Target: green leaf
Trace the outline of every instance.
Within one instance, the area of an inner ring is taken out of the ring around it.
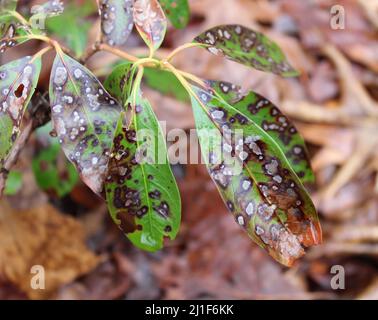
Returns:
[[[172,73],[168,71],[151,68],[145,68],[144,78],[146,83],[149,87],[158,91],[165,95],[171,96],[180,101],[185,102],[189,102],[190,100],[188,94],[186,90]]]
[[[303,184],[309,183],[313,183],[315,179],[311,166],[307,150],[304,141],[293,124],[272,102],[260,95],[250,90],[246,95],[242,95],[239,87],[226,82],[212,81],[208,81],[208,85],[218,93],[225,101],[236,109],[242,114],[261,128],[277,143],[285,155],[293,170],[300,179]]]
[[[161,5],[164,11],[175,28],[181,29],[187,26],[188,23],[190,18],[190,10],[189,5],[187,0],[160,0]]]
[[[156,51],[161,45],[164,39],[167,27],[167,21],[163,11],[158,1],[159,0],[136,0],[134,4],[134,21],[137,29],[139,33],[145,42],[152,51]]]
[[[209,29],[195,38],[194,42],[200,43],[205,45],[207,50],[212,53],[219,56],[223,56],[231,60],[254,68],[258,70],[272,73],[287,77],[297,76],[298,72],[289,64],[279,46],[260,32],[254,31],[240,25],[222,25]]]
[[[5,196],[6,195],[14,195],[21,189],[23,182],[22,177],[22,173],[18,171],[11,171],[8,173],[4,191]]]
[[[37,149],[32,161],[32,167],[36,181],[39,187],[53,196],[61,198],[70,193],[78,181],[79,177],[75,168],[66,158],[62,152],[57,139],[50,136],[52,128],[51,121],[44,126],[40,128],[36,131],[37,139]]]
[[[129,61],[118,65],[113,69],[111,73],[107,78],[104,83],[105,87],[112,96],[117,97],[120,102],[122,102],[122,104],[124,107],[131,92],[131,88],[132,88],[131,84],[134,77],[134,69],[131,69],[132,65]]]
[[[167,152],[163,134],[155,115],[148,101],[142,97],[138,86],[136,93],[135,111],[130,126],[126,126],[127,120],[124,112],[121,117],[115,135],[111,160],[110,158],[108,178],[105,183],[106,195],[109,211],[114,221],[135,246],[148,251],[155,251],[162,248],[166,237],[173,240],[178,233],[181,216],[181,202],[179,192],[167,158]]]
[[[87,21],[87,17],[95,12],[96,12],[96,4],[92,1],[84,1],[79,7],[74,3],[69,3],[65,9],[63,14],[49,18],[46,22],[47,31],[57,36],[65,42],[68,47],[72,49],[77,57],[82,55],[84,53],[87,43],[88,37],[88,33],[92,25],[91,21]],[[71,23],[67,23],[68,20]]]
[[[95,76],[86,68],[73,59],[59,51],[56,57],[52,69],[50,79],[50,101],[52,109],[52,119],[53,125],[65,154],[78,170],[83,181],[97,194],[101,194],[103,190],[103,184],[107,169],[113,138],[121,108],[117,103],[107,92]]]
[[[100,6],[101,25],[102,35],[102,41],[112,46],[125,44],[133,28],[134,23],[133,20],[133,4],[134,0],[101,0],[99,4]]]
[[[315,207],[296,174],[292,171],[289,163],[280,147],[271,136],[237,109],[221,98],[216,96],[212,90],[206,90],[193,86],[192,102],[202,153],[210,173],[225,203],[234,216],[236,221],[249,235],[255,242],[264,248],[280,263],[290,266],[298,258],[304,254],[304,248],[321,243],[321,230]]]
[[[21,122],[26,108],[35,90],[38,80],[41,68],[41,59],[39,58],[33,59],[29,56],[11,62],[0,67],[0,90],[1,94],[0,99],[0,126],[1,130],[0,135],[0,168],[2,167],[11,149],[19,134]]]

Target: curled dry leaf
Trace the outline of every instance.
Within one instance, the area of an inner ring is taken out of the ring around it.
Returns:
[[[114,134],[120,112],[120,108],[116,101],[109,95],[99,81],[90,71],[73,59],[62,53],[58,53],[53,64],[50,80],[50,98],[53,126],[57,134],[64,153],[76,167],[82,179],[95,193],[100,194],[103,188],[103,182],[107,171],[107,167]]]
[[[133,28],[133,8],[134,0],[101,0],[99,4],[100,6],[101,25],[102,35],[102,41],[112,46],[117,45],[123,45],[127,40]]]
[[[167,152],[164,137],[157,119],[148,101],[141,96],[141,88],[137,87],[135,105],[129,99],[126,103],[136,109],[128,126],[125,113],[121,115],[115,135],[109,166],[108,176],[105,182],[106,197],[110,213],[114,221],[130,240],[135,245],[144,250],[155,251],[162,248],[165,238],[174,239],[179,231],[181,212],[181,202],[179,192],[167,158]],[[108,82],[114,89],[114,80],[119,80],[117,88],[122,88],[120,92],[127,92],[132,84],[132,72],[130,67],[121,66],[125,69],[124,78],[119,78],[119,68],[112,74]],[[125,95],[119,95],[119,99],[124,99]]]
[[[36,88],[41,68],[41,59],[39,58],[34,59],[30,57],[26,57],[13,61],[0,67],[0,90],[1,94],[0,103],[0,121],[2,130],[0,136],[0,167],[2,167],[10,151],[20,132],[20,126],[26,108]]]
[[[134,6],[134,19],[136,27],[141,36],[152,51],[156,51],[161,45],[164,39],[167,27],[167,21],[163,11],[158,1],[156,0],[136,0]]]
[[[2,201],[0,205],[0,240],[2,244],[0,248],[0,277],[14,284],[32,299],[38,299],[51,297],[55,290],[94,269],[100,260],[85,246],[85,235],[82,226],[74,219],[66,215],[61,215],[54,207],[47,205],[21,211],[14,211],[6,205],[6,201]],[[31,273],[31,268],[36,265],[43,265],[45,273],[45,290],[34,290],[30,284],[35,273]]]
[[[205,45],[208,51],[216,55],[223,56],[231,60],[254,68],[261,71],[270,72],[286,77],[297,76],[298,72],[289,64],[279,46],[261,33],[247,28],[240,25],[221,25],[208,30],[196,37],[194,41]]]
[[[210,173],[225,203],[234,216],[237,223],[244,228],[254,241],[269,252],[276,260],[285,265],[291,266],[295,260],[304,254],[304,248],[321,243],[321,231],[315,207],[296,174],[292,170],[290,164],[280,147],[271,136],[249,118],[210,89],[206,90],[193,86],[192,102],[202,153]],[[251,108],[251,114],[256,108]],[[251,105],[256,107],[252,101]]]

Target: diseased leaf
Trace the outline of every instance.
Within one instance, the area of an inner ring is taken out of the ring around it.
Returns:
[[[137,92],[135,110],[130,126],[126,126],[125,112],[121,117],[116,131],[111,158],[109,164],[109,174],[105,184],[107,202],[110,213],[114,221],[130,240],[133,244],[142,249],[150,251],[155,251],[162,248],[166,237],[174,239],[179,229],[181,213],[181,204],[179,192],[167,158],[167,152],[164,137],[155,115],[148,101],[141,96],[140,88]]]
[[[171,96],[182,102],[189,102],[190,100],[188,94],[186,90],[172,73],[168,71],[151,68],[145,68],[144,77],[146,83],[149,87],[158,91],[165,95]]]
[[[37,184],[43,190],[53,196],[61,198],[68,194],[74,187],[78,181],[79,177],[75,167],[69,162],[61,151],[61,149],[57,139],[50,136],[52,128],[51,121],[47,124],[36,131],[37,139],[37,149],[32,161],[32,167]]]
[[[33,6],[31,9],[31,13],[33,14],[32,18],[37,16],[42,19],[47,17],[61,14],[64,10],[64,6],[62,1],[58,0],[50,0],[40,5]]]
[[[189,21],[190,17],[190,12],[189,5],[187,0],[160,0],[161,5],[164,11],[168,17],[174,27],[180,29],[186,27]]]
[[[35,90],[39,77],[41,66],[41,59],[39,58],[34,59],[28,56],[11,62],[0,67],[0,126],[1,130],[0,135],[0,168],[2,167],[10,151],[19,134],[21,122],[26,108]]]
[[[100,0],[100,13],[101,19],[102,41],[112,46],[125,44],[133,28],[134,23],[133,20],[133,8],[134,0]]]
[[[92,24],[91,22],[86,20],[88,16],[96,12],[97,8],[94,1],[85,1],[79,6],[75,5],[75,3],[69,3],[62,14],[57,16],[52,17],[46,21],[47,30],[57,36],[65,42],[68,47],[72,49],[77,57],[81,56],[84,52],[87,44],[88,37],[88,33]],[[70,24],[66,22],[70,20]]]
[[[193,86],[194,94],[192,101],[194,112],[202,153],[209,170],[211,176],[228,208],[233,214],[237,223],[243,228],[256,243],[263,247],[280,263],[290,266],[298,258],[304,254],[304,248],[321,243],[321,231],[315,207],[300,181],[291,169],[288,161],[279,146],[269,134],[239,111],[221,98],[215,96],[213,90],[206,90]]]
[[[7,177],[6,183],[4,191],[5,196],[6,195],[14,195],[21,189],[23,181],[22,180],[22,173],[18,171],[12,171],[14,170],[10,171]]]
[[[7,0],[0,2],[0,53],[2,53],[6,50],[24,42],[27,41],[27,35],[26,31],[29,27],[23,25],[16,19],[12,13],[16,9],[17,1],[10,0],[6,1]]]
[[[206,45],[206,49],[210,52],[216,55],[225,57],[231,60],[254,68],[261,71],[270,72],[286,77],[298,76],[298,72],[288,63],[283,53],[277,44],[272,41],[260,32],[254,31],[240,25],[221,25],[208,30],[196,37],[194,41]]]
[[[291,121],[269,100],[250,90],[245,96],[241,92],[240,87],[234,85],[226,82],[212,81],[208,81],[208,85],[218,93],[225,101],[236,109],[242,114],[261,128],[277,143],[285,155],[293,170],[300,179],[302,183],[313,183],[315,179],[311,166],[307,150],[304,141]]]
[[[58,53],[53,64],[50,80],[50,101],[52,109],[52,122],[64,152],[68,158],[76,167],[82,179],[95,193],[100,194],[103,190],[103,182],[106,175],[108,162],[114,134],[121,108],[117,103],[106,91],[99,81],[90,71],[73,59],[62,53]]]
[[[134,21],[137,29],[143,39],[148,46],[151,50],[156,51],[161,45],[164,39],[167,27],[167,21],[163,11],[158,1],[159,0],[136,0],[134,6]]]
[[[117,65],[112,72],[105,81],[104,84],[105,87],[112,96],[116,97],[121,102],[124,107],[130,94],[132,88],[131,84],[134,76],[134,70],[131,68],[132,64],[128,62]]]
[[[2,35],[0,42],[0,53],[4,53],[6,50],[14,47],[27,41],[28,39],[27,35],[24,30],[19,24],[15,23],[12,23],[8,25],[5,31]]]

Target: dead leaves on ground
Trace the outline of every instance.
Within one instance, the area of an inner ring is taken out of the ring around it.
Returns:
[[[3,199],[0,205],[0,244],[0,278],[14,285],[32,299],[48,298],[57,288],[72,281],[78,277],[91,271],[97,264],[99,260],[85,245],[85,238],[81,225],[74,219],[63,215],[49,205],[42,206],[28,210],[20,211],[13,211]],[[42,265],[45,269],[45,290],[35,290],[30,287],[32,275],[30,271],[33,265]]]

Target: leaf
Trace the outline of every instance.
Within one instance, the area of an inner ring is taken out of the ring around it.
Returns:
[[[186,102],[190,101],[187,91],[185,89],[177,79],[171,72],[163,70],[159,70],[154,68],[145,68],[144,78],[146,83],[149,87],[158,91],[165,95],[171,96],[175,98],[179,101]]]
[[[189,5],[187,0],[160,0],[161,5],[164,11],[175,28],[181,29],[187,26],[188,23],[190,18],[190,12]]]
[[[106,195],[109,211],[114,221],[130,240],[133,244],[142,249],[155,252],[163,247],[164,238],[169,237],[172,241],[176,236],[179,230],[181,211],[181,202],[179,192],[167,158],[167,152],[164,137],[155,115],[148,101],[141,96],[140,88],[137,88],[135,112],[129,127],[126,127],[125,113],[120,117],[114,140],[112,155],[109,164],[109,175],[105,183]]]
[[[0,206],[0,243],[4,244],[0,250],[0,270],[1,278],[14,284],[21,290],[26,293],[30,299],[46,299],[56,297],[55,292],[65,285],[72,283],[75,279],[85,275],[95,269],[101,259],[86,246],[86,230],[80,222],[66,214],[62,214],[54,207],[48,204],[41,205],[24,210],[14,210],[6,206],[6,201],[1,201]],[[35,267],[39,265],[44,267],[45,289],[37,290],[31,284],[36,280],[34,271],[42,271]]]
[[[49,133],[51,132],[52,128],[51,122],[50,122],[36,131],[37,139],[37,150],[32,161],[32,167],[37,184],[43,190],[56,197],[61,198],[70,193],[78,181],[79,177],[75,168],[64,156],[62,152],[59,144],[56,138],[51,137]]]
[[[167,21],[163,11],[158,1],[156,0],[136,0],[134,6],[134,21],[137,29],[143,39],[148,46],[152,51],[156,51],[161,45],[164,39],[167,27]]]
[[[18,171],[10,171],[7,177],[4,193],[6,195],[14,195],[21,189],[23,181],[22,180],[22,173]]]
[[[303,139],[300,135],[295,127],[291,122],[272,102],[260,95],[250,90],[246,95],[242,95],[239,87],[226,82],[212,81],[208,81],[208,85],[218,93],[225,101],[236,109],[242,114],[261,128],[278,144],[289,162],[291,167],[300,179],[302,183],[313,183],[315,179],[311,166],[307,150]]]
[[[288,161],[279,146],[270,135],[235,108],[214,94],[212,90],[206,90],[193,86],[192,102],[202,153],[210,173],[225,203],[234,216],[236,221],[249,235],[255,242],[266,249],[276,260],[285,265],[291,266],[295,260],[304,254],[304,248],[321,243],[321,230],[316,211],[312,202],[295,173],[291,169]]]
[[[31,19],[38,16],[39,18],[43,19],[50,16],[62,14],[64,10],[64,6],[62,1],[58,0],[50,0],[40,5],[36,5],[31,8],[31,12],[33,15]]]
[[[133,28],[134,23],[133,20],[133,6],[134,0],[101,0],[100,3],[101,28],[102,32],[102,41],[112,46],[117,45],[121,45],[125,44]]]
[[[0,168],[2,167],[11,149],[19,134],[21,122],[26,108],[36,88],[41,68],[41,59],[39,58],[34,59],[28,56],[11,62],[0,67],[0,90],[1,94],[0,103],[0,125],[1,129],[0,136]]]
[[[52,109],[52,122],[64,152],[70,161],[74,164],[82,179],[95,193],[100,194],[103,190],[103,182],[106,175],[108,162],[114,134],[121,108],[117,103],[106,91],[99,81],[90,71],[73,59],[59,51],[56,57],[52,69],[50,79],[50,101]]]
[[[46,21],[47,30],[57,36],[65,42],[68,47],[72,49],[77,57],[81,56],[84,52],[87,44],[88,37],[88,33],[92,25],[93,24],[85,19],[96,11],[96,4],[92,1],[84,1],[79,7],[73,3],[69,3],[62,14],[57,16],[52,17]],[[70,20],[70,24],[66,22]]]
[[[3,34],[0,41],[0,53],[3,53],[8,49],[12,48],[25,42],[28,40],[28,36],[20,25],[12,23],[7,26],[7,28]]]
[[[113,69],[111,73],[107,78],[104,83],[105,88],[107,89],[112,96],[117,97],[120,102],[122,102],[122,104],[124,107],[131,92],[131,87],[132,89],[131,83],[133,79],[133,75],[134,71],[131,69],[132,65],[129,61],[118,65]]]
[[[24,42],[28,40],[26,31],[29,27],[23,25],[16,19],[12,13],[16,9],[17,1],[9,0],[0,1],[0,37],[1,35],[0,44],[0,53],[6,52],[6,50]]]
[[[270,72],[286,77],[298,76],[298,72],[288,63],[283,53],[277,44],[272,41],[260,32],[254,31],[240,25],[221,25],[208,30],[196,37],[194,41],[206,45],[206,49],[210,52],[216,55],[225,57],[231,60],[254,68],[261,71]]]

